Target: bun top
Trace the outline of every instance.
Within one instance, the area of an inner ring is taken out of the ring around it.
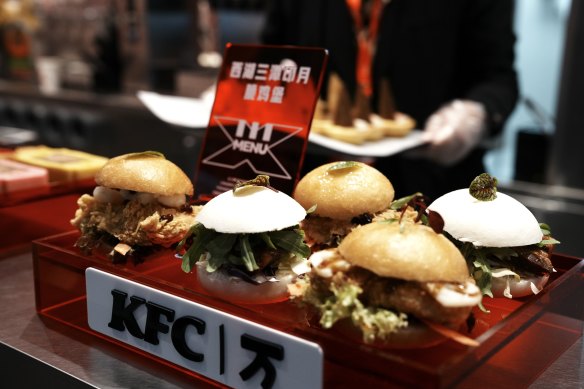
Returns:
[[[375,213],[387,209],[393,200],[395,192],[391,182],[378,170],[368,165],[358,162],[333,162],[316,168],[304,176],[299,182],[294,193],[294,198],[307,210],[316,205],[315,215],[334,219],[347,220],[365,213]]]
[[[399,223],[376,222],[357,227],[350,232],[339,245],[338,249],[344,259],[357,266],[367,269],[380,276],[412,281],[429,282],[434,281],[457,282],[466,282],[469,277],[469,271],[465,259],[453,243],[441,234],[435,233],[431,228],[424,225],[413,223]]]
[[[150,193],[165,196],[184,194],[189,196],[193,195],[193,185],[191,181],[181,169],[173,163],[165,158],[162,154],[154,152],[144,152],[127,154],[115,157],[109,160],[95,176],[95,180],[98,185],[111,188]]]
[[[493,201],[481,201],[473,197],[467,189],[461,189],[446,194],[435,200],[428,208],[439,213],[445,222],[444,230],[457,240],[464,242],[469,242],[478,247],[505,247],[524,246],[539,243],[543,237],[539,224],[534,216],[522,203],[503,193],[499,192]]]
[[[224,233],[256,233],[280,230],[299,224],[306,216],[306,211],[293,199],[284,193],[261,186],[244,186],[235,191],[231,190],[225,192],[210,200],[198,213],[195,220],[208,228]]]

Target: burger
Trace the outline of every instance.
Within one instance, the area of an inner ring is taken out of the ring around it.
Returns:
[[[294,199],[284,193],[269,187],[269,177],[259,175],[258,178],[236,185],[234,189],[225,192],[211,199],[196,216],[194,224],[178,248],[182,258],[182,269],[188,273],[195,271],[199,286],[216,296],[232,302],[251,303],[270,303],[288,299],[288,284],[292,282],[300,275],[309,270],[307,258],[310,253],[308,246],[304,243],[304,235],[299,226],[300,221],[304,219],[306,212]]]
[[[181,169],[158,152],[147,151],[122,155],[108,160],[95,176],[96,185],[92,195],[84,194],[77,200],[78,208],[70,224],[80,230],[80,236],[75,245],[88,255],[96,248],[103,250],[115,261],[122,261],[129,258],[139,261],[147,254],[159,248],[168,248],[176,245],[185,235],[193,223],[197,208],[189,205],[189,199],[193,194],[193,184]]]
[[[310,256],[312,270],[304,280],[300,280],[294,286],[292,294],[304,303],[315,307],[319,314],[320,325],[327,329],[338,326],[341,330],[347,327],[360,330],[364,342],[399,348],[427,347],[446,339],[444,335],[459,340],[464,339],[469,344],[474,344],[473,340],[459,332],[482,297],[480,291],[469,274],[465,260],[454,244],[431,228],[422,224],[405,221],[401,222],[377,222],[357,227],[345,237],[338,247],[319,251]]]
[[[388,210],[394,198],[394,189],[389,179],[376,169],[364,163],[352,161],[340,161],[326,164],[318,167],[306,174],[298,183],[293,195],[295,200],[299,202],[308,212],[306,219],[301,224],[306,236],[307,243],[315,250],[336,246],[355,226],[372,222],[376,216]]]
[[[429,205],[428,209],[439,213],[444,221],[444,231],[458,247],[468,262],[471,273],[484,294],[491,297],[501,297],[514,298],[527,296],[539,293],[547,282],[554,269],[551,259],[552,246],[559,242],[552,238],[547,225],[538,223],[534,215],[521,203],[512,197],[497,191],[495,178],[484,173],[475,178],[468,189],[459,189],[441,196]]]

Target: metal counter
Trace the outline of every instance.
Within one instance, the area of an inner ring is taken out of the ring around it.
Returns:
[[[88,388],[92,387],[105,388],[182,388],[209,387],[203,383],[199,385],[173,369],[159,365],[146,358],[140,358],[128,351],[80,332],[58,327],[53,323],[45,322],[36,314],[32,254],[28,251],[0,259],[0,305],[3,311],[3,319],[0,325],[0,364],[1,368],[0,387],[7,388]]]

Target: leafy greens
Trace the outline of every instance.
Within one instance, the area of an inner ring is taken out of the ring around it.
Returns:
[[[334,276],[329,286],[327,294],[318,293],[315,288],[306,287],[303,298],[306,302],[315,306],[321,313],[320,324],[325,328],[330,328],[338,321],[344,319],[350,319],[353,324],[362,331],[364,343],[370,343],[376,340],[387,340],[392,333],[408,326],[407,314],[397,313],[387,309],[375,307],[367,307],[359,300],[359,296],[362,292],[362,288],[355,283],[342,276]]]
[[[230,234],[218,232],[212,229],[208,229],[198,222],[197,224],[193,225],[183,240],[179,244],[176,250],[180,250],[189,243],[190,245],[182,256],[182,271],[190,273],[198,260],[207,259],[207,271],[212,272],[217,270],[223,265],[230,265],[243,267],[246,271],[251,272],[260,269],[254,252],[259,248],[280,249],[298,258],[306,258],[310,253],[309,247],[305,244],[303,232],[297,228],[253,234]]]

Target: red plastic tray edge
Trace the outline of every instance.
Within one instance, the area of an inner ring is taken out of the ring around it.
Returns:
[[[506,318],[490,328],[477,338],[482,344],[476,349],[469,348],[460,355],[458,359],[450,364],[446,364],[434,371],[426,372],[431,376],[438,372],[437,380],[431,386],[442,386],[462,379],[511,342],[537,320],[546,304],[543,299],[548,296],[568,279],[583,271],[584,261],[578,258],[559,255],[555,255],[564,261],[570,262],[572,266],[564,270],[561,275],[554,280],[545,288],[543,292],[523,304],[520,308],[513,311]],[[36,240],[33,244],[35,263],[42,256],[40,249],[47,248],[75,256],[80,256],[72,247],[65,248],[54,242],[77,232],[70,232]],[[290,328],[290,332],[295,335],[314,340],[320,336],[327,337],[335,337],[330,333],[325,333],[320,329],[310,328],[306,329]],[[191,294],[194,301],[209,300],[208,296],[195,294]],[[137,272],[133,274],[142,282],[148,284],[148,278],[144,279],[144,273]],[[38,314],[46,315],[47,310],[37,305]],[[37,277],[43,277],[35,271],[35,288],[37,288]],[[421,365],[416,367],[421,373],[425,370],[425,366]],[[378,350],[369,349],[370,354],[379,354]],[[362,350],[364,346],[356,344],[355,349]],[[333,362],[342,364],[342,360],[333,359]],[[501,332],[509,331],[506,335],[501,337]],[[399,356],[393,361],[400,364]],[[98,267],[104,263],[95,262]],[[108,270],[107,264],[104,270]]]

